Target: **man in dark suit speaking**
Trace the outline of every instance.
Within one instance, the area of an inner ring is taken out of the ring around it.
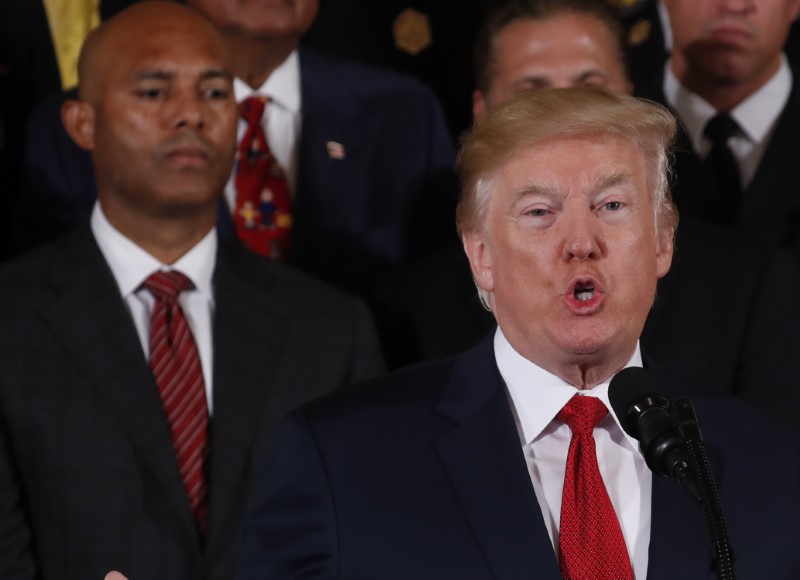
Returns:
[[[670,268],[677,217],[667,191],[667,149],[677,129],[672,115],[659,105],[594,89],[544,89],[523,94],[487,113],[464,140],[459,160],[463,187],[457,222],[476,283],[499,328],[473,349],[451,359],[403,370],[295,412],[276,435],[256,504],[245,525],[245,555],[239,578],[413,579],[641,579],[710,578],[712,549],[702,510],[675,482],[653,476],[612,412],[607,414],[609,381],[622,368],[645,365],[670,394],[690,395],[640,349],[638,340],[660,276]],[[798,533],[798,435],[771,422],[738,399],[693,394],[725,507],[739,578],[797,578],[800,560],[793,545]]]
[[[229,580],[238,557],[240,528],[260,454],[276,422],[292,408],[351,381],[380,372],[381,362],[372,324],[364,305],[300,274],[216,239],[216,213],[235,150],[237,113],[226,47],[214,28],[192,9],[170,2],[142,2],[112,18],[90,35],[81,56],[80,99],[68,102],[62,111],[70,136],[92,153],[100,196],[89,225],[1,269],[0,280],[0,578],[87,580],[117,568],[137,579]]]

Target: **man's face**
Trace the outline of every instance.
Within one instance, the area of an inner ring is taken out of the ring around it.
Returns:
[[[593,17],[581,14],[565,13],[543,20],[524,19],[514,22],[502,29],[497,37],[493,72],[488,93],[476,92],[473,98],[475,116],[480,116],[486,109],[504,102],[516,94],[533,89],[551,87],[559,88],[583,86],[603,87],[616,92],[630,93],[631,88],[609,32],[605,25]]]
[[[629,141],[597,136],[555,139],[518,152],[494,173],[483,229],[465,236],[465,245],[477,285],[490,293],[493,312],[506,337],[519,353],[548,370],[563,364],[576,364],[628,358],[633,352],[655,293],[657,279],[667,273],[673,253],[670,237],[657,240],[653,205],[646,176],[645,158],[638,146]]]
[[[136,29],[137,22],[105,44],[102,50],[111,55],[111,65],[97,68],[103,70],[93,102],[93,130],[91,147],[97,174],[101,201],[151,215],[169,215],[215,208],[231,170],[235,148],[237,114],[225,49],[222,41],[206,26],[177,18]]]
[[[312,25],[316,17],[318,9],[318,0],[186,0],[187,5],[203,13],[222,34],[235,34],[264,40],[277,39],[287,39],[298,40]]]
[[[800,0],[663,0],[670,17],[674,43],[673,58],[676,74],[681,81],[686,74],[702,77],[710,77],[715,83],[730,84],[743,84],[770,77],[778,67],[780,54],[787,37],[790,26],[797,15]]]

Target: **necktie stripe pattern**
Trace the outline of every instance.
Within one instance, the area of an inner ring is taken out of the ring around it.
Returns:
[[[594,426],[608,413],[605,405],[597,398],[575,395],[558,414],[557,419],[568,425],[573,433],[568,453],[561,508],[559,540],[559,560],[563,580],[633,580],[633,573],[627,549],[618,519],[599,470],[593,432]]]
[[[160,394],[170,432],[173,447],[186,493],[200,533],[204,533],[207,519],[207,488],[205,476],[205,464],[207,455],[208,413],[202,369],[195,342],[178,300],[180,292],[193,286],[188,278],[179,272],[155,272],[142,285],[156,297],[151,316],[151,369]]]
[[[236,205],[234,220],[238,237],[243,244],[252,250],[273,259],[285,259],[288,254],[292,222],[291,213],[291,203],[287,179],[282,168],[271,152],[261,123],[268,101],[265,97],[253,96],[244,100],[239,106],[240,114],[248,125],[239,145],[235,175]]]

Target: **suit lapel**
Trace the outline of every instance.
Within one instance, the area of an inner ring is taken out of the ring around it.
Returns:
[[[702,508],[691,499],[687,493],[676,482],[666,478],[654,475],[652,493],[651,531],[647,580],[673,580],[677,578],[711,579],[710,564],[711,548]]]
[[[528,578],[535,570],[537,579],[560,579],[557,562],[530,479],[513,417],[501,379],[495,365],[491,336],[474,349],[461,356],[456,365],[449,386],[438,407],[441,412],[457,422],[456,427],[437,441],[438,450],[457,495],[496,578]]]
[[[303,119],[299,151],[298,184],[295,199],[296,227],[293,239],[311,242],[303,224],[311,224],[320,230],[315,232],[313,242],[318,242],[319,236],[332,235],[329,231],[358,233],[369,222],[368,215],[377,202],[366,197],[363,178],[374,172],[375,146],[383,121],[383,116],[362,106],[352,88],[341,76],[338,67],[326,61],[327,57],[303,48],[300,52],[301,86],[303,105]],[[293,259],[304,260],[306,251],[319,250],[299,243],[293,246]],[[342,155],[331,154],[328,146],[334,143],[342,145]],[[318,192],[336,192],[336,195],[319,196]]]
[[[653,475],[651,523],[651,532],[647,580],[672,580],[676,578],[693,578],[711,580],[716,577],[710,570],[712,551],[710,537],[702,506],[694,502],[678,483],[668,478]],[[695,404],[697,387],[675,377],[643,351],[643,360],[656,382],[660,391],[671,397],[689,396]],[[721,453],[706,442],[706,451],[714,472],[717,483],[721,485],[724,474]]]
[[[65,248],[47,274],[49,282],[56,292],[56,298],[43,311],[43,316],[70,358],[88,379],[89,388],[93,389],[128,435],[142,462],[170,497],[188,541],[197,546],[197,535],[174,455],[160,399],[132,321],[125,307],[114,278],[89,230],[86,226],[64,242]]]
[[[800,90],[795,82],[786,106],[777,119],[775,129],[755,175],[744,196],[737,215],[737,222],[740,226],[759,231],[770,239],[780,242],[797,227],[797,213],[800,209],[800,197],[796,194],[800,187],[800,174],[796,170],[796,154],[792,145],[800,129]]]
[[[268,429],[268,424],[278,419],[266,413],[272,408],[271,399],[276,391],[275,385],[286,345],[289,324],[287,315],[269,306],[269,292],[248,283],[232,264],[227,249],[221,245],[214,276],[215,308],[214,333],[214,415],[212,420],[209,529],[209,547],[213,548],[216,539],[225,546],[231,533],[237,533],[245,500],[248,494],[248,482],[252,480],[251,466],[259,434]]]

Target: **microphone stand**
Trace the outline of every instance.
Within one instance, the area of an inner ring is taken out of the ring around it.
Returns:
[[[715,480],[708,460],[697,417],[691,401],[686,398],[677,398],[672,401],[679,432],[686,445],[700,495],[700,499],[706,518],[714,550],[712,561],[712,568],[720,580],[735,580],[734,559],[728,536],[725,520]]]

